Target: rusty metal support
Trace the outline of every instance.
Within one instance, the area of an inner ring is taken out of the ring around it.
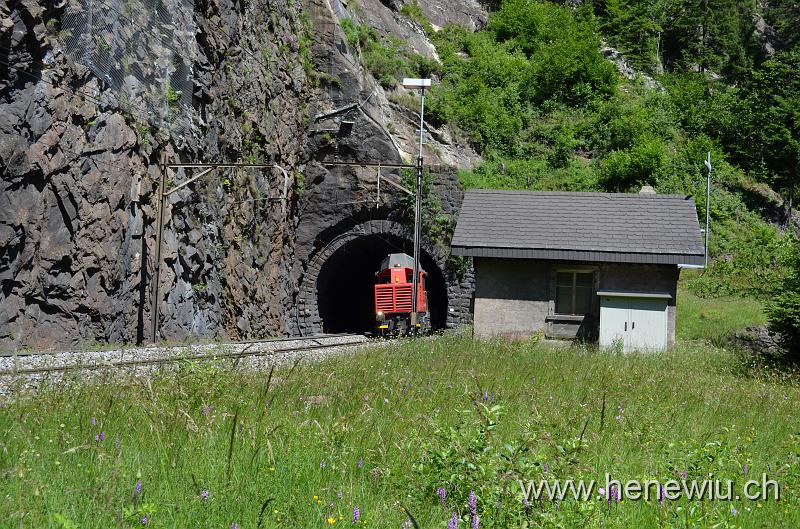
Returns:
[[[323,162],[323,165],[330,166],[366,167],[376,167],[378,170],[378,193],[380,193],[380,188],[381,180],[409,195],[414,195],[414,192],[408,189],[401,184],[387,177],[380,177],[380,170],[383,168],[389,168],[393,169],[398,168],[407,168],[409,169],[417,167],[415,165],[399,164],[370,163],[348,162]]]
[[[278,168],[283,174],[283,196],[277,199],[282,201],[282,209],[284,216],[287,210],[288,196],[288,184],[289,178],[288,173],[283,167],[275,164],[223,163],[185,163],[167,164],[166,159],[166,152],[163,152],[160,167],[160,179],[158,189],[158,198],[157,202],[155,254],[151,288],[151,333],[150,340],[153,344],[157,343],[160,320],[160,270],[162,262],[163,227],[164,223],[163,214],[165,198],[185,187],[216,169],[221,168]],[[168,191],[165,191],[166,179],[166,171],[177,168],[206,168],[206,170],[174,187]]]
[[[159,305],[159,288],[161,261],[161,255],[163,224],[163,219],[164,199],[165,195],[164,190],[166,179],[167,164],[166,163],[166,151],[162,155],[162,162],[160,165],[160,180],[158,190],[157,212],[156,219],[156,231],[155,254],[151,290],[151,343],[157,343],[160,314]]]
[[[215,168],[209,168],[195,176],[173,188],[164,194],[165,197],[170,195],[178,191],[186,186],[202,177],[211,172]]]

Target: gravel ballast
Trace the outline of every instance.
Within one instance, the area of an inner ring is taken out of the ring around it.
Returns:
[[[44,385],[59,383],[65,376],[87,382],[106,382],[126,376],[150,376],[160,370],[172,368],[187,361],[198,362],[220,359],[233,362],[237,369],[253,370],[267,370],[272,366],[291,365],[298,361],[315,362],[350,352],[368,343],[368,339],[360,335],[322,335],[313,337],[303,337],[242,343],[199,344],[182,346],[157,346],[111,350],[46,353],[25,353],[0,357],[0,398],[5,399],[18,393],[34,391]]]

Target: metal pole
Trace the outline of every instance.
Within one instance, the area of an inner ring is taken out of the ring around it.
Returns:
[[[166,152],[162,156],[161,172],[158,193],[158,197],[156,223],[156,234],[154,266],[152,279],[151,292],[152,303],[151,312],[151,343],[157,343],[159,320],[159,288],[161,261],[162,233],[163,229],[163,219],[165,178],[167,169],[166,164]]]
[[[412,286],[412,304],[411,323],[414,331],[416,333],[418,317],[418,294],[421,228],[421,200],[423,165],[423,145],[424,115],[425,90],[423,86],[421,96],[419,151],[417,161],[417,180],[415,210],[414,237],[414,266]]]
[[[705,244],[704,263],[706,269],[708,266],[709,234],[710,204],[711,174],[712,169],[711,162],[711,153],[709,149],[706,162],[707,174],[706,206]]]

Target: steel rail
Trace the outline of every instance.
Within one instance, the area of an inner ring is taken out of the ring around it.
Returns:
[[[224,359],[236,359],[248,357],[268,356],[299,351],[308,351],[363,344],[368,342],[361,340],[336,343],[311,345],[295,347],[288,347],[263,351],[247,351],[246,349],[241,351],[216,354],[202,354],[175,356],[164,358],[122,361],[87,365],[54,366],[0,371],[0,376],[38,374],[56,372],[64,372],[86,370],[111,369],[140,366],[155,365],[160,365],[185,361]],[[312,338],[304,338],[297,341],[319,340]],[[256,344],[252,343],[248,348]]]
[[[233,346],[243,344],[261,343],[268,344],[289,341],[297,341],[317,339],[354,337],[363,335],[355,333],[327,333],[306,336],[282,337],[276,337],[272,338],[239,340],[221,343],[194,343],[170,345],[165,345],[161,348],[165,349],[176,348],[186,348],[194,346]],[[9,353],[0,353],[0,359],[18,357],[33,357],[63,354],[83,354],[100,353],[118,351],[133,352],[139,350],[151,349],[156,346],[152,346],[135,347],[116,349],[111,348],[107,349],[86,350],[84,351],[79,350],[47,351],[28,351],[19,353],[15,352]]]

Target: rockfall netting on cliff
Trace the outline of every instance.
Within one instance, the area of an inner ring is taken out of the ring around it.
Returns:
[[[167,129],[174,133],[185,131],[190,127],[192,100],[193,65],[197,55],[195,46],[194,0],[68,0],[61,24],[61,33],[65,46],[65,53],[76,63],[87,67],[99,78],[104,80],[116,95],[120,106],[123,110],[158,129]]]

